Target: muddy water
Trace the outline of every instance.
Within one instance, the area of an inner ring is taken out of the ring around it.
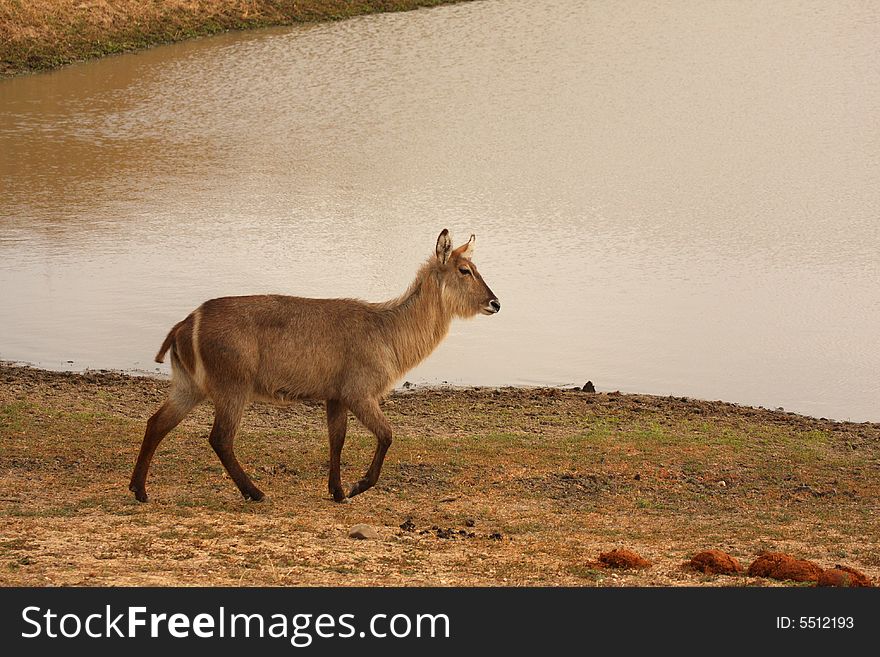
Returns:
[[[504,305],[501,314],[458,324],[440,350],[406,378],[411,381],[468,384],[581,384],[591,378],[599,388],[716,398],[842,419],[880,420],[880,66],[880,7],[869,2],[637,2],[481,2],[310,27],[225,35],[0,82],[0,357],[55,368],[155,369],[151,359],[169,327],[207,297],[262,292],[386,299],[402,291],[444,226],[459,240],[477,233],[476,262]]]

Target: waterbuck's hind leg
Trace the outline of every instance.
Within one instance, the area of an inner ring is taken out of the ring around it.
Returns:
[[[380,408],[378,400],[374,399],[364,399],[348,402],[348,406],[357,419],[376,436],[377,445],[372,462],[364,477],[353,485],[348,493],[348,497],[352,497],[361,493],[375,485],[379,477],[386,453],[392,442],[392,431],[389,423]]]
[[[335,502],[342,502],[346,500],[346,495],[342,487],[340,470],[341,462],[341,454],[346,437],[347,423],[347,408],[340,400],[326,400],[326,407],[330,454],[328,484],[328,489]]]
[[[183,391],[178,388],[173,389],[169,397],[147,423],[145,434],[132,475],[129,488],[134,493],[137,500],[145,503],[148,499],[145,486],[148,470],[153,456],[159,444],[171,430],[175,428],[190,411],[201,401],[201,397],[191,391]]]
[[[209,440],[211,446],[221,461],[227,472],[245,498],[256,501],[261,501],[265,495],[255,486],[250,478],[244,471],[235,456],[233,449],[233,443],[245,406],[244,402],[229,402],[219,405],[215,401],[215,417]]]

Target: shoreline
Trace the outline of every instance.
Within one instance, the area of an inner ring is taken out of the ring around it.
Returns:
[[[369,14],[406,11],[468,1],[464,0],[284,0],[186,0],[170,5],[159,0],[122,0],[110,3],[105,0],[35,0],[27,3],[0,2],[0,79],[55,69],[69,64],[121,53],[134,52],[155,46],[232,31],[278,26],[337,21]]]
[[[805,414],[785,409],[781,410],[763,406],[755,406],[747,403],[721,400],[711,400],[685,395],[663,395],[639,392],[627,392],[619,390],[584,392],[581,386],[571,384],[555,385],[504,385],[492,386],[443,383],[413,383],[405,379],[387,395],[385,399],[421,392],[447,392],[460,393],[490,391],[520,391],[529,392],[552,391],[567,393],[579,393],[585,395],[598,395],[640,398],[659,400],[673,400],[686,403],[694,403],[712,406],[716,405],[720,408],[736,408],[771,414],[773,417],[786,416],[824,423],[859,426],[875,426],[880,428],[880,421],[862,420],[842,420]],[[93,369],[89,368],[72,370],[60,369],[52,369],[27,361],[0,359],[0,372],[7,368],[32,370],[50,375],[54,374],[90,377],[98,376],[119,377],[128,377],[134,379],[149,379],[166,383],[170,381],[170,374],[153,370],[130,369],[124,370],[99,368]]]

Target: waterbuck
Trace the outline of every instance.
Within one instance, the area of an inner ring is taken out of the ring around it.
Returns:
[[[254,399],[280,404],[300,399],[325,400],[330,452],[328,489],[336,503],[347,500],[340,479],[340,458],[346,434],[348,410],[377,438],[377,447],[366,475],[349,488],[348,498],[363,492],[376,484],[393,432],[380,407],[380,400],[400,377],[430,354],[447,334],[452,318],[498,313],[501,305],[472,262],[475,237],[453,251],[448,230],[444,229],[437,239],[435,253],[420,268],[408,289],[399,298],[379,304],[352,299],[316,299],[277,295],[226,297],[207,301],[171,329],[155,358],[160,363],[170,349],[172,374],[169,397],[148,421],[129,487],[138,501],[147,502],[145,483],[150,462],[159,443],[199,403],[209,397],[216,408],[209,442],[244,497],[259,502],[264,496],[241,467],[233,452],[233,441],[246,406]]]

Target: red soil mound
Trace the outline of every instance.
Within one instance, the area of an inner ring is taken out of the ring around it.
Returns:
[[[873,586],[871,580],[858,570],[839,564],[831,569],[827,569],[819,576],[818,583],[819,586],[855,587],[869,587]]]
[[[748,576],[766,577],[781,580],[791,580],[801,582],[817,582],[823,571],[821,567],[810,561],[798,559],[782,553],[764,552],[751,565],[748,570]]]
[[[743,569],[737,559],[722,551],[713,549],[700,552],[693,557],[688,564],[692,569],[709,574],[720,574],[733,575],[742,572]]]
[[[606,567],[621,569],[628,569],[633,568],[640,569],[649,568],[652,564],[639,555],[625,548],[621,548],[599,554],[599,562]]]

